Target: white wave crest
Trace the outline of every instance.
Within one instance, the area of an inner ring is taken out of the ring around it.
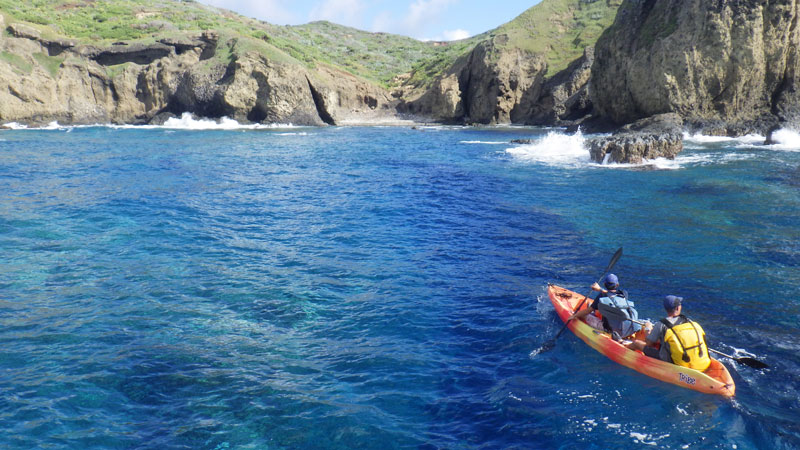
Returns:
[[[13,130],[23,130],[28,128],[28,126],[23,124],[20,124],[16,122],[11,122],[3,124],[3,127]]]
[[[766,138],[764,136],[756,134],[750,134],[738,137],[716,136],[710,136],[699,134],[690,134],[686,132],[683,135],[685,144],[691,145],[693,144],[703,146],[703,145],[723,143],[731,144],[732,146],[745,145],[750,146],[763,144]]]
[[[14,130],[67,130],[72,127],[66,126],[61,126],[57,121],[53,121],[48,124],[44,126],[38,127],[29,127],[28,125],[22,124],[16,122],[12,122],[3,124],[3,127]]]
[[[772,134],[772,138],[775,144],[767,146],[770,148],[776,150],[780,150],[797,152],[800,151],[800,133],[796,131],[787,129],[781,129],[776,131]]]
[[[242,124],[225,116],[218,120],[195,118],[191,113],[183,113],[180,118],[169,118],[160,128],[170,129],[193,130],[248,130],[263,129],[286,128],[292,128],[292,124],[282,125]]]
[[[563,166],[579,166],[591,164],[590,154],[586,146],[586,140],[580,131],[573,135],[568,135],[552,131],[542,138],[530,144],[526,144],[507,149],[506,152],[518,160],[526,162],[536,162],[550,165]]]
[[[485,141],[475,140],[471,140],[469,141],[462,141],[459,143],[464,144],[474,144],[493,145],[504,145],[509,143],[506,141]]]
[[[710,136],[684,133],[684,140],[685,144],[688,148],[703,149],[711,147],[716,148],[722,145],[732,148],[741,149],[754,149],[758,148],[781,151],[800,152],[800,132],[785,128],[775,131],[772,135],[773,144],[765,145],[766,137],[758,134],[750,134],[738,137]]]
[[[115,129],[154,129],[177,130],[259,130],[282,129],[299,128],[291,124],[242,124],[232,119],[226,117],[216,120],[205,118],[197,118],[191,113],[185,112],[179,117],[174,117],[169,119],[162,125],[130,125],[108,124],[80,125],[60,125],[56,120],[45,126],[39,127],[32,127],[14,122],[3,124],[4,127],[15,130],[65,130],[69,132],[76,128],[92,128],[103,127]]]

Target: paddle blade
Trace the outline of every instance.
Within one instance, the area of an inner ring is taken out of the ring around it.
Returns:
[[[552,339],[545,342],[538,351],[535,352],[535,354],[538,354],[550,351],[551,350],[555,347],[555,343],[556,343],[555,339]]]
[[[770,367],[765,363],[756,359],[748,357],[743,357],[734,359],[739,363],[743,364],[756,369],[762,369]]]
[[[611,270],[622,255],[623,251],[623,247],[620,247],[615,253],[611,259],[604,273],[604,275]],[[601,279],[602,281],[602,276]]]

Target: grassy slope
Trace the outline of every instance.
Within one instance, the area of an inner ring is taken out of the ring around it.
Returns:
[[[605,29],[612,24],[622,0],[543,0],[541,3],[529,9],[513,20],[495,30],[492,34],[505,34],[509,36],[508,46],[522,48],[546,56],[548,63],[548,75],[553,75],[566,67],[573,61],[582,55],[585,47],[593,45]]]
[[[550,74],[557,72],[581,55],[584,47],[594,43],[604,28],[611,24],[620,0],[544,0],[514,20],[494,30],[469,39],[438,45],[401,36],[382,33],[370,33],[325,22],[290,27],[273,25],[188,0],[0,0],[0,12],[5,13],[7,23],[18,21],[34,24],[46,38],[67,37],[86,43],[106,45],[119,41],[153,42],[164,37],[194,34],[204,30],[215,30],[230,50],[226,55],[254,51],[275,59],[292,61],[312,67],[318,63],[330,64],[384,86],[390,86],[398,75],[414,72],[415,84],[424,85],[448,68],[459,57],[468,52],[480,41],[502,33],[509,36],[508,46],[515,46],[547,55],[550,62]]]
[[[269,26],[270,42],[300,59],[324,61],[342,66],[347,70],[378,82],[386,86],[391,85],[394,78],[399,75],[410,72],[418,65],[431,61],[444,60],[449,65],[460,55],[475,45],[479,39],[475,38],[440,45],[430,42],[422,42],[412,38],[384,33],[371,33],[322,21],[298,26]],[[446,68],[445,64],[436,74],[440,73]]]
[[[68,37],[89,44],[109,45],[117,41],[154,42],[159,39],[210,30],[218,31],[222,42],[231,46],[233,52],[255,51],[276,59],[289,60],[311,67],[318,63],[330,64],[387,87],[398,74],[409,72],[415,64],[452,52],[453,46],[442,47],[402,36],[379,33],[370,33],[325,22],[320,22],[294,27],[277,26],[191,1],[167,0],[0,0],[0,12],[5,13],[10,22],[23,22],[33,25],[47,38]],[[464,44],[457,49],[463,50]]]

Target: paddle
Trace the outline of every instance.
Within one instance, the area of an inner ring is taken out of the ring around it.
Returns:
[[[570,321],[571,320],[567,320],[564,325],[556,335],[555,337],[544,343],[538,352],[533,352],[536,354],[549,351],[553,349],[555,345],[555,342],[558,338],[565,330]],[[599,284],[619,259],[622,255],[623,249],[620,247],[615,253],[611,259],[603,274],[597,282]],[[579,311],[588,298],[590,293],[586,295],[574,311]]]
[[[750,357],[740,357],[742,358],[732,356],[710,348],[708,348],[709,351],[732,359],[741,364],[743,364],[756,369],[762,369],[770,367],[766,363]]]
[[[743,364],[756,369],[762,369],[770,367],[766,363],[750,357],[735,357],[710,348],[708,348],[708,351],[712,352],[731,359],[741,364]],[[644,326],[647,323],[632,319],[627,319]]]

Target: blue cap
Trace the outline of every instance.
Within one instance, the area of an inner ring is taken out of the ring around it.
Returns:
[[[604,284],[606,288],[611,288],[615,287],[619,285],[619,281],[617,276],[615,274],[611,273],[612,274],[609,274],[605,277]]]
[[[666,311],[670,312],[675,310],[678,306],[682,304],[683,299],[684,298],[672,295],[669,295],[664,298],[663,304]]]

